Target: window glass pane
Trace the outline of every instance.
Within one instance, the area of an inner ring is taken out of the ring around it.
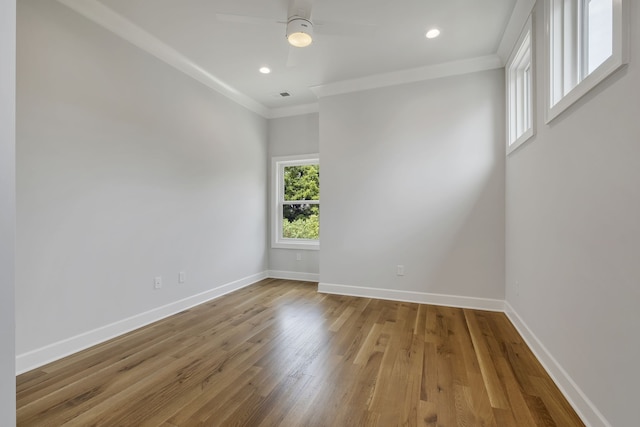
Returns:
[[[587,0],[588,52],[588,75],[592,72],[608,58],[612,55],[613,16],[613,4],[612,0]]]
[[[511,108],[510,115],[511,136],[510,144],[514,142],[521,136],[530,129],[531,123],[530,114],[531,92],[531,60],[530,35],[527,35],[523,41],[510,67],[511,71],[509,78],[513,81],[510,85]]]
[[[524,124],[524,116],[525,110],[524,87],[525,83],[521,72],[519,69],[517,79],[516,104],[516,137],[520,137],[525,131]]]
[[[568,47],[565,49],[565,30],[564,25],[565,21],[564,0],[551,0],[552,4],[552,9],[549,15],[549,46],[551,50],[550,67],[551,77],[550,81],[551,85],[549,88],[550,92],[550,107],[559,102],[571,86],[565,90],[564,86],[565,74],[564,66],[565,56],[565,52],[570,53],[571,51]],[[569,27],[566,32],[570,34],[574,32]]]
[[[531,99],[531,87],[532,83],[531,72],[531,64],[530,61],[525,69],[523,77],[524,83],[523,107],[524,123],[524,131],[528,130],[531,126],[531,109],[530,107],[532,102]]]
[[[282,238],[303,239],[319,240],[319,204],[289,204],[283,206],[282,218]]]
[[[311,165],[289,166],[284,167],[284,201],[313,200],[319,200],[319,164]]]

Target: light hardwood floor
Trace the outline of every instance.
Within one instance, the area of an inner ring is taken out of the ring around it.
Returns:
[[[228,426],[571,426],[583,425],[503,313],[319,294],[315,284],[269,279],[17,377],[18,426]]]

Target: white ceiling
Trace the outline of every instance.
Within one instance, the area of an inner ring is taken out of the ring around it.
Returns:
[[[520,0],[314,0],[311,21],[361,24],[356,29],[365,29],[364,34],[339,35],[315,34],[313,44],[306,48],[289,48],[285,38],[285,26],[275,22],[287,20],[288,0],[59,0],[95,21],[212,87],[218,87],[229,96],[268,117],[270,111],[312,108],[317,101],[317,93],[327,87],[339,87],[345,90],[361,81],[372,83],[377,76],[384,76],[384,81],[418,80],[416,76],[438,67],[477,60],[495,64],[504,36],[516,37],[521,23],[509,21],[521,14],[522,4],[532,2]],[[274,23],[240,23],[217,20],[216,14],[245,15],[272,19]],[[424,33],[434,26],[441,30],[441,36],[429,41]],[[270,66],[272,73],[264,76],[257,71],[262,66]],[[287,67],[290,49],[295,65]],[[281,98],[279,92],[289,92],[291,97]]]

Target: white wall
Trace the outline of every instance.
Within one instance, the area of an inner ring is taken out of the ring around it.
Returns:
[[[264,275],[268,258],[264,242],[267,232],[265,178],[267,174],[267,121],[138,49],[56,2],[40,0],[23,0],[18,5],[17,233],[16,310],[18,356],[237,280]],[[165,282],[162,290],[153,290],[153,277],[161,275]],[[178,285],[178,271],[186,271],[187,283]]]
[[[16,46],[15,25],[15,0],[0,0],[0,426],[15,426],[15,346],[14,307],[15,215],[15,50]]]
[[[269,120],[269,157],[285,156],[318,153],[319,149],[319,113],[308,114]],[[274,273],[281,274],[294,278],[304,277],[310,280],[316,280],[319,273],[319,250],[299,250],[271,248],[271,236],[269,235],[268,245],[269,249],[269,270]],[[269,162],[269,184],[271,177],[271,162]],[[298,261],[295,256],[299,253],[302,259]],[[270,218],[273,213],[270,208]],[[271,199],[269,203],[275,203]]]
[[[320,255],[320,280],[323,284],[498,299],[504,296],[504,164],[503,71],[494,70],[484,72],[323,98],[320,102],[320,149],[322,165],[322,249]],[[396,276],[396,265],[405,265],[405,276]]]
[[[547,126],[539,119],[536,138],[508,157],[506,195],[507,301],[577,386],[576,390],[565,378],[566,388],[579,409],[592,425],[630,426],[638,424],[637,406],[640,352],[640,261],[640,66],[637,61],[640,42],[640,4],[629,0],[631,27],[631,62],[591,92]],[[543,1],[535,7],[537,52],[544,52],[543,37],[544,26]],[[544,62],[540,53],[537,58],[538,86],[538,117],[542,117]],[[596,406],[588,408],[588,399]],[[598,417],[598,409],[607,421]],[[578,389],[587,397],[583,400]]]

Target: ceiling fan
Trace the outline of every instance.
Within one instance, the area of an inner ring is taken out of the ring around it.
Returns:
[[[295,49],[290,49],[287,66],[295,66],[294,52],[299,48],[308,47],[313,41],[314,33],[337,35],[360,35],[372,33],[375,27],[370,25],[351,23],[336,23],[311,20],[311,16],[313,0],[290,0],[286,20],[276,20],[268,18],[251,16],[227,14],[216,14],[216,18],[220,21],[231,22],[246,24],[264,24],[285,26],[285,35],[288,42]]]

